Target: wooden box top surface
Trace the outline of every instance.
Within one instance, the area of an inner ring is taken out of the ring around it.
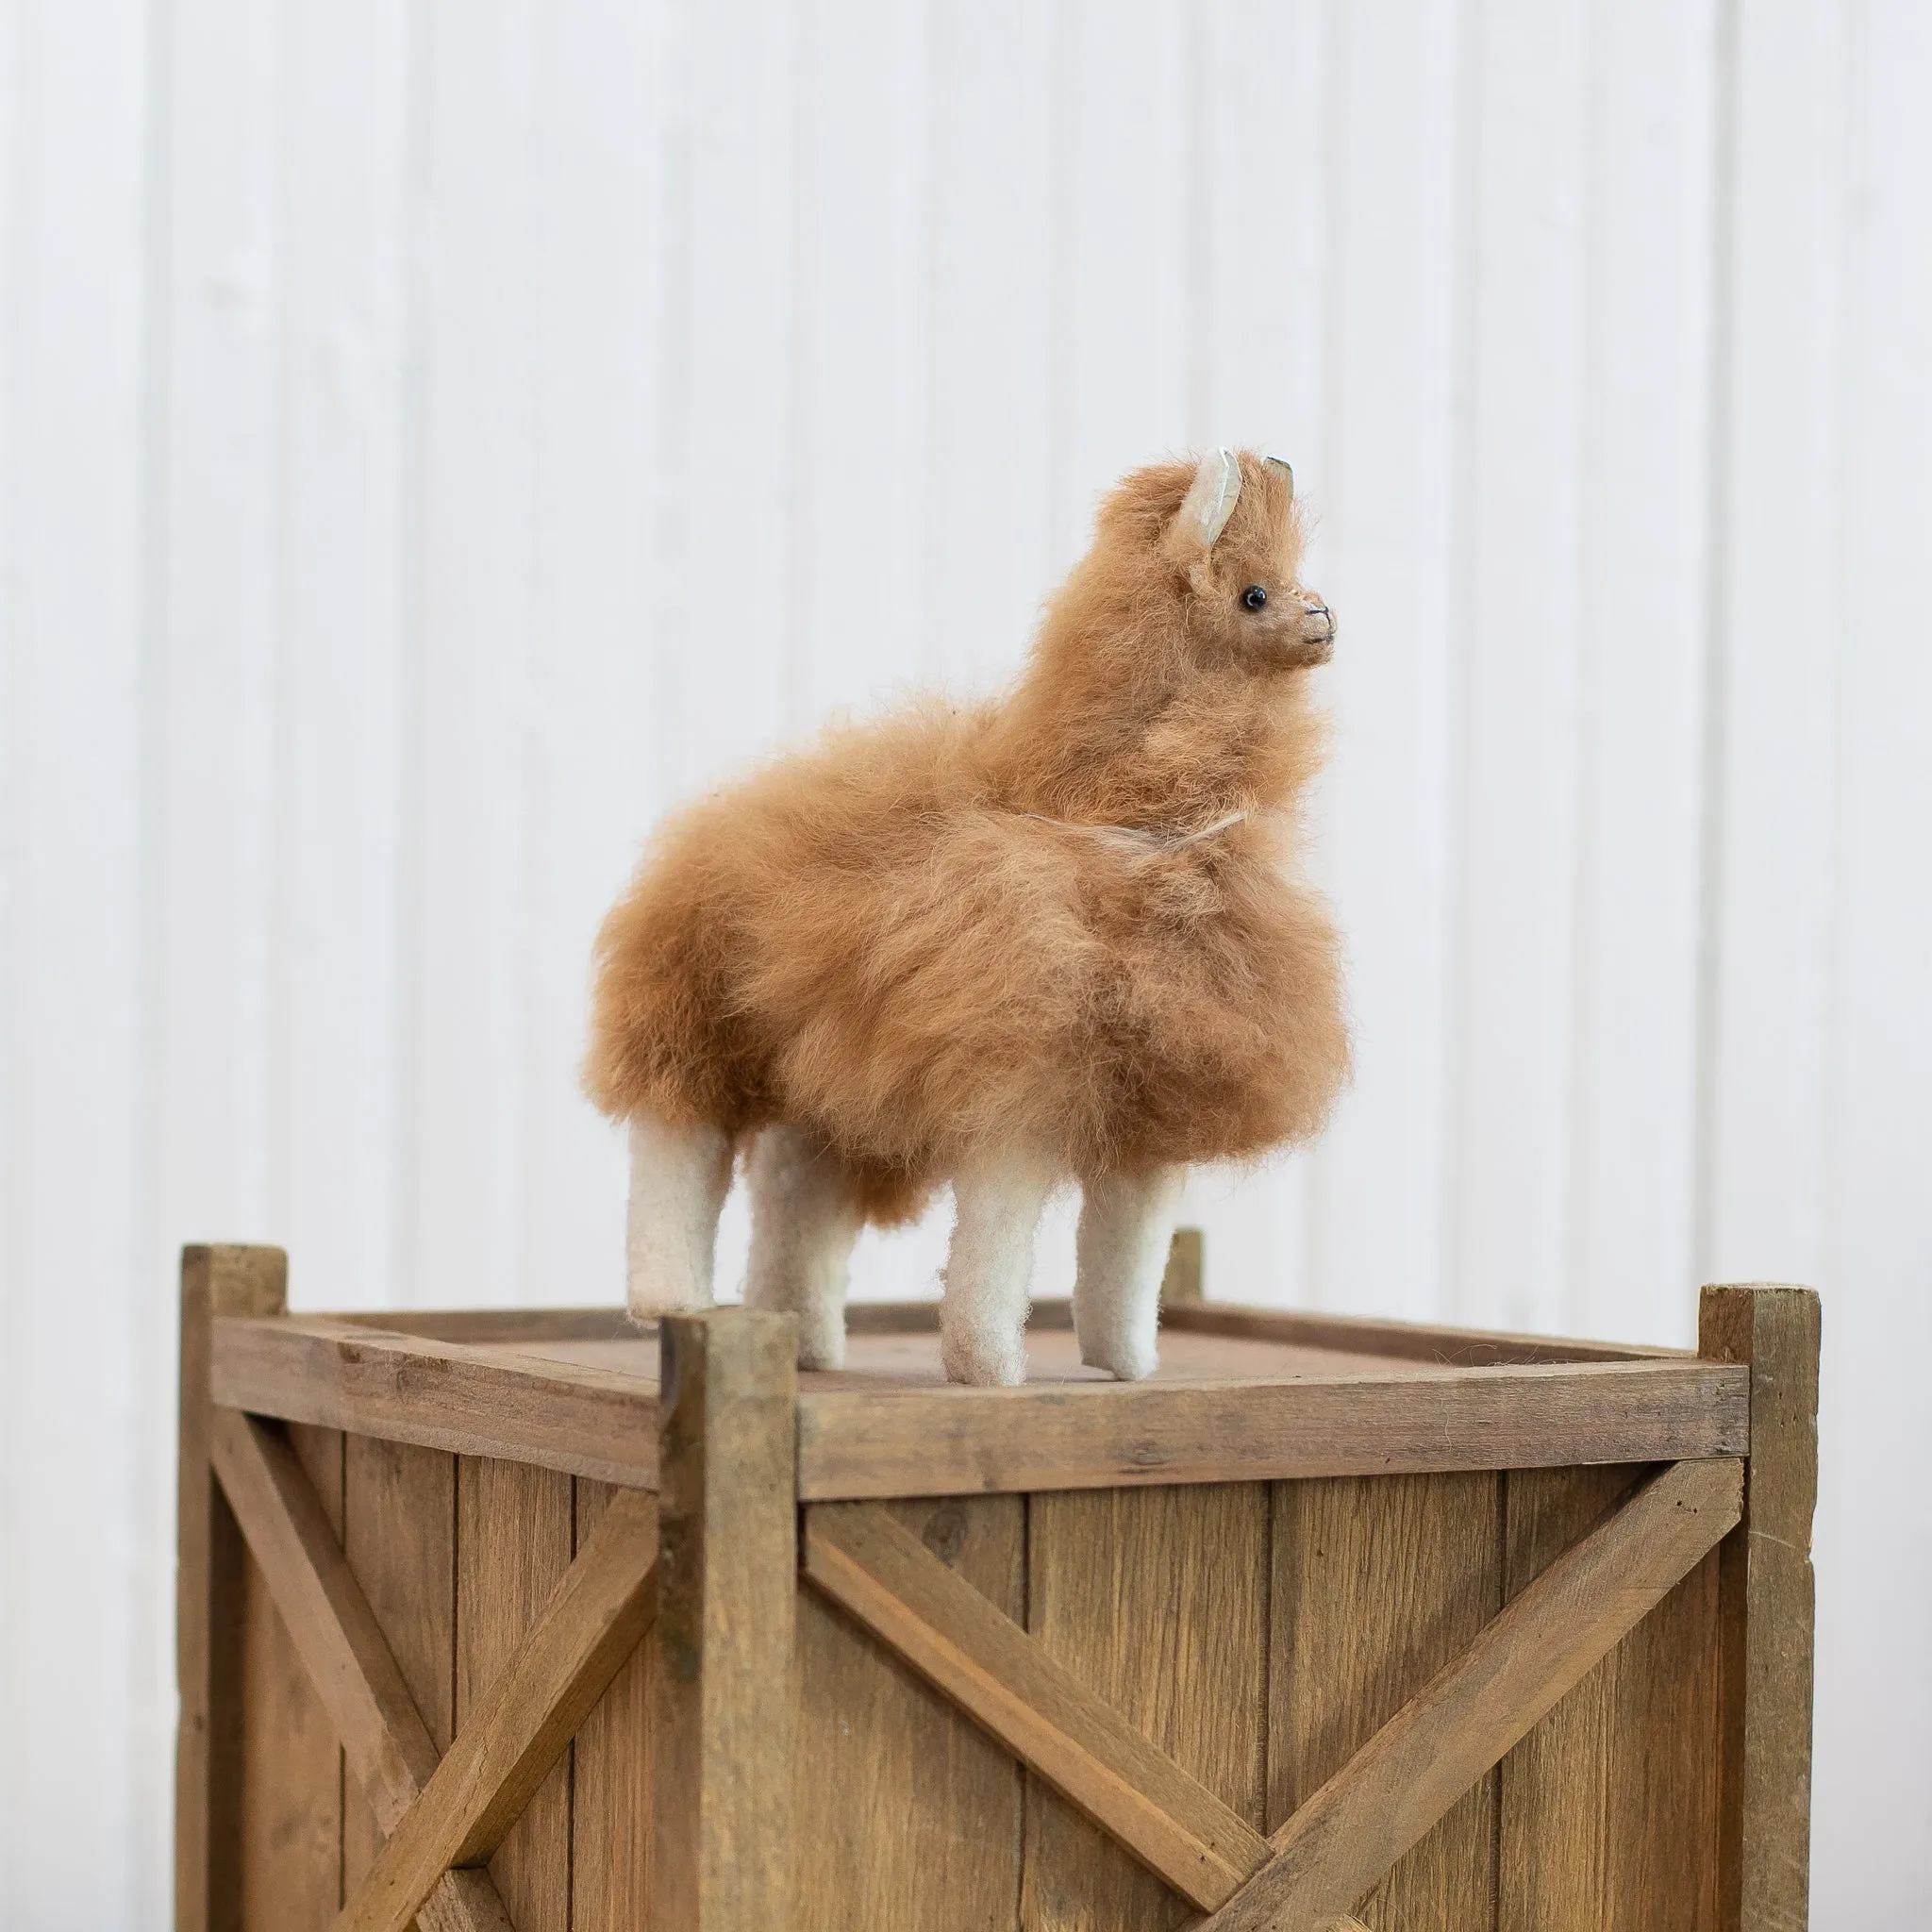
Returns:
[[[1064,1303],[1037,1305],[1028,1336],[1031,1380],[1021,1389],[962,1389],[942,1379],[933,1303],[852,1306],[846,1368],[799,1376],[799,1495],[808,1500],[1662,1460],[1747,1453],[1747,1371],[1683,1354],[1191,1303],[1164,1313],[1160,1370],[1147,1381],[1124,1385],[1080,1364]],[[652,1488],[657,1480],[658,1341],[613,1308],[218,1319],[213,1336],[212,1390],[217,1404],[375,1436],[539,1464],[616,1483]]]

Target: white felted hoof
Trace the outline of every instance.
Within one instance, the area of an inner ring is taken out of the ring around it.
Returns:
[[[1077,1236],[1074,1321],[1083,1361],[1124,1380],[1143,1379],[1157,1368],[1159,1292],[1186,1171],[1176,1165],[1136,1175],[1114,1175],[1094,1181],[1086,1188]]]
[[[713,1300],[713,1269],[718,1219],[731,1180],[731,1140],[716,1126],[670,1124],[645,1114],[630,1121],[631,1176],[627,1221],[627,1305],[632,1317],[641,1320],[709,1307]]]
[[[1055,1175],[1050,1165],[1031,1152],[1009,1152],[977,1158],[955,1176],[956,1222],[946,1266],[941,1318],[941,1357],[948,1380],[978,1386],[1014,1386],[1026,1380],[1024,1325],[1028,1307],[1035,1232]]]
[[[752,1236],[746,1295],[747,1307],[795,1313],[798,1323],[798,1367],[808,1370],[837,1369],[844,1363],[844,1313],[850,1255],[860,1227],[860,1214],[847,1176],[838,1160],[816,1137],[782,1124],[763,1130],[755,1144],[748,1170],[752,1213]]]

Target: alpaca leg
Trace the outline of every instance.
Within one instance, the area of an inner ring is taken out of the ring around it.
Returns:
[[[797,1314],[799,1368],[830,1370],[843,1365],[844,1310],[850,1255],[861,1224],[859,1207],[841,1162],[814,1136],[789,1125],[774,1125],[758,1135],[749,1164],[752,1236],[746,1296],[747,1306]]]
[[[1033,1155],[1011,1152],[979,1158],[955,1175],[956,1222],[944,1274],[944,1293],[941,1315],[941,1357],[949,1380],[984,1386],[1013,1385],[1025,1381],[1026,1368],[1024,1331],[1028,1307],[1035,1232],[1055,1176],[1050,1165]]]
[[[1159,1291],[1186,1169],[1175,1165],[1139,1174],[1115,1174],[1087,1185],[1077,1232],[1074,1319],[1083,1361],[1127,1380],[1143,1378],[1156,1369]]]
[[[713,1301],[712,1276],[718,1219],[730,1181],[733,1151],[730,1137],[712,1125],[675,1124],[641,1113],[630,1120],[630,1187],[627,1220],[628,1307],[633,1318],[643,1319],[707,1307]]]

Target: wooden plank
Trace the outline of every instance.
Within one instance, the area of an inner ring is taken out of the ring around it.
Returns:
[[[642,1491],[625,1491],[607,1512],[603,1523],[446,1753],[417,1804],[399,1824],[338,1920],[338,1932],[403,1932],[442,1874],[453,1867],[481,1864],[491,1857],[654,1618],[657,1607],[658,1517],[655,1498]]]
[[[1641,1925],[1662,1932],[1704,1932],[1711,1925],[1717,1867],[1716,1553],[1707,1557],[1514,1747],[1500,1766],[1497,1925],[1504,1932],[1592,1932],[1604,1925]],[[1609,1517],[1649,1473],[1641,1468],[1519,1472],[1506,1477],[1505,1588],[1512,1597],[1576,1541]]]
[[[1163,1750],[1048,1647],[976,1591],[879,1504],[816,1505],[807,1516],[805,1575],[1152,1871],[1204,1909],[1224,1899],[1266,1854],[1257,1829]],[[1062,1646],[1078,1642],[1082,1605],[1063,1606],[1057,1591],[1049,1598],[1049,1618]],[[1172,1500],[1160,1491],[1143,1511],[1172,1539]],[[1165,1895],[1130,1882],[1124,1889],[1145,1896]],[[1171,1630],[1150,1633],[1163,1647],[1174,1640]],[[1253,1730],[1258,1738],[1259,1672]],[[1083,1499],[1107,1508],[1109,1497]],[[1127,1570],[1134,1550],[1118,1560]]]
[[[176,1659],[179,1704],[175,1771],[175,1932],[233,1932],[240,1909],[235,1852],[239,1840],[240,1774],[239,1685],[224,1661],[237,1657],[242,1629],[244,1550],[237,1527],[217,1489],[210,1459],[211,1406],[209,1392],[213,1324],[222,1316],[274,1316],[286,1306],[287,1256],[268,1247],[189,1246],[181,1255],[177,1506]]]
[[[653,1706],[661,1657],[660,1635],[655,1624],[618,1673],[579,1730],[573,1747],[572,1834],[572,1932],[631,1932],[652,1924],[654,1833]],[[580,1478],[576,1483],[575,1524],[579,1549],[592,1537],[619,1491]]]
[[[314,1320],[222,1323],[214,1338],[212,1382],[215,1401],[228,1407],[458,1453],[493,1456],[635,1487],[656,1486],[657,1391],[649,1381],[599,1369],[495,1354],[466,1344],[369,1331],[355,1324]]]
[[[1070,1384],[1026,1389],[808,1392],[800,1398],[800,1495],[807,1500],[1231,1481],[1639,1460],[1676,1460],[1741,1454],[1746,1441],[1744,1374],[1734,1368],[1696,1361],[1646,1361],[1412,1371],[1398,1379],[1355,1376],[1297,1383]]]
[[[1374,1733],[1471,1643],[1502,1605],[1500,1484],[1494,1474],[1474,1473],[1444,1475],[1339,1479],[1279,1485],[1274,1492],[1268,1824],[1274,1830],[1368,1742]],[[1494,1932],[1495,1779],[1480,1778],[1355,1908],[1374,1932]]]
[[[1163,1301],[1163,1324],[1178,1330],[1261,1340],[1462,1367],[1692,1358],[1694,1351],[1565,1340],[1426,1324],[1248,1307],[1222,1302],[1168,1305]]]
[[[1314,1926],[1361,1895],[1716,1545],[1740,1518],[1742,1466],[1726,1460],[1677,1464],[1662,1473],[1612,1518],[1537,1577],[1442,1671],[1270,1838],[1276,1856],[1233,1900],[1206,1923],[1214,1932],[1273,1932]]]
[[[1090,1694],[1158,1769],[1160,1802],[1201,1845],[1191,1867],[1166,1865],[1160,1874],[1197,1908],[1219,1906],[1267,1857],[1264,1824],[1269,1494],[1259,1484],[1211,1487],[1035,1495],[1029,1502],[1027,1626],[1034,1645]],[[1029,1928],[1067,1924],[1061,1901],[1077,1900],[1078,1923],[1119,1932],[1164,1932],[1174,1924],[1174,1901],[1151,1874],[1134,1863],[1060,1796],[1028,1780],[1021,1920]],[[1145,1832],[1120,1840],[1143,1862],[1158,1838]]]
[[[792,1316],[726,1308],[664,1322],[663,1498],[665,1548],[660,1634],[664,1656],[655,1715],[657,1922],[668,1932],[788,1932],[792,1906],[791,1823],[797,1527],[795,1504],[796,1324]]]
[[[360,1435],[345,1437],[344,1551],[438,1753],[446,1752],[454,1735],[456,1457],[433,1450]],[[381,1820],[354,1778],[344,1792],[344,1898],[354,1895],[396,1821]]]
[[[241,1650],[242,1778],[238,1852],[242,1925],[252,1932],[327,1932],[341,1905],[342,1755],[331,1712],[308,1668],[293,1621],[284,1607],[248,1511],[237,1495],[224,1456],[225,1424],[241,1422],[228,1411],[215,1412],[211,1451],[222,1491],[248,1543]],[[300,1446],[278,1438],[275,1450],[309,1502],[316,1538],[341,1563],[327,1495],[340,1521],[341,1437],[335,1431],[304,1430]]]
[[[1751,1374],[1751,1452],[1746,1470],[1743,1521],[1720,1551],[1722,1776],[1720,1902],[1715,1923],[1722,1929],[1798,1926],[1807,1924],[1814,1593],[1810,1551],[1817,1486],[1817,1411],[1821,1313],[1817,1294],[1804,1288],[1724,1286],[1705,1289],[1700,1308],[1700,1345],[1712,1358],[1748,1364]]]
[[[458,1737],[508,1664],[573,1561],[573,1479],[557,1472],[491,1458],[464,1457],[458,1469],[456,1700]],[[517,1932],[569,1932],[571,1875],[571,1764],[567,1748],[545,1776],[490,1859],[490,1868]]]
[[[798,1858],[796,1932],[974,1932],[1010,1922],[1019,1889],[1022,1773],[1002,1746],[815,1590],[798,1599],[799,1690],[794,1825]],[[1016,1497],[904,1501],[876,1506],[960,1582],[1017,1626],[1024,1616],[1024,1503]]]

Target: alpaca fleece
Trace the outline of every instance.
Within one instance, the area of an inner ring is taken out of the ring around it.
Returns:
[[[1297,802],[1320,761],[1323,735],[1307,685],[1333,635],[1325,610],[1298,586],[1302,529],[1286,467],[1241,453],[1238,503],[1218,540],[1190,544],[1179,515],[1197,466],[1165,462],[1130,475],[1102,504],[1093,545],[1049,604],[1021,681],[1003,700],[969,709],[932,703],[874,724],[838,729],[668,822],[600,933],[587,1090],[611,1116],[714,1129],[729,1143],[783,1122],[833,1164],[860,1216],[888,1225],[917,1213],[935,1183],[1010,1153],[1086,1182],[1246,1156],[1316,1134],[1349,1071],[1336,934],[1324,906],[1296,874]],[[1237,812],[1247,817],[1191,843],[1173,842]]]

